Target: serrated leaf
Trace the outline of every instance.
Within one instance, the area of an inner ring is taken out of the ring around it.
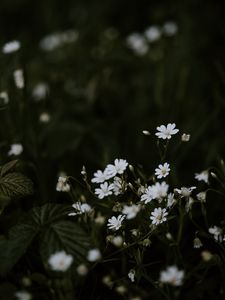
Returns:
[[[0,178],[0,194],[1,194],[10,198],[25,196],[29,195],[33,193],[33,184],[31,180],[22,174],[21,173],[13,172],[14,173],[9,173],[4,176]]]
[[[18,160],[14,160],[12,161],[11,161],[7,163],[1,167],[1,171],[0,174],[2,178],[4,175],[5,175],[17,164]]]
[[[88,236],[81,226],[67,219],[68,214],[70,210],[70,207],[63,205],[51,204],[47,204],[41,207],[34,208],[32,214],[33,220],[38,224],[42,226],[42,229],[40,239],[40,250],[42,258],[44,263],[46,263],[50,255],[60,250],[64,250],[68,253],[73,255],[75,263],[79,263],[84,261],[85,257],[90,245],[90,240]]]
[[[39,229],[30,219],[27,219],[12,227],[9,233],[8,238],[2,237],[0,240],[0,274],[4,274],[8,273],[26,251],[28,247],[37,233]]]
[[[49,228],[45,232],[41,244],[41,255],[44,262],[46,262],[50,256],[52,254],[58,251],[64,250],[68,253],[74,256],[74,261],[76,265],[84,261],[88,251],[90,244],[89,238],[82,228],[77,224],[70,221],[66,221],[62,220],[64,221],[59,221],[51,224]]]

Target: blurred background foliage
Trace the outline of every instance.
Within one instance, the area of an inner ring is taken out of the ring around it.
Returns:
[[[216,164],[218,160],[224,157],[225,70],[224,45],[225,29],[224,6],[222,1],[203,0],[169,1],[121,1],[41,0],[37,1],[21,0],[1,0],[0,9],[1,45],[16,38],[22,42],[22,48],[17,54],[1,55],[1,75],[0,88],[9,92],[10,104],[1,110],[1,163],[6,163],[8,145],[14,142],[21,142],[24,146],[24,160],[32,162],[36,167],[37,180],[42,186],[42,197],[51,198],[59,171],[78,176],[84,164],[91,173],[97,168],[102,168],[116,157],[126,158],[131,164],[142,164],[147,173],[153,171],[159,159],[157,149],[152,142],[156,126],[170,122],[175,122],[180,131],[191,134],[191,142],[181,144],[178,137],[171,153],[171,163],[175,160],[178,173],[174,173],[174,183],[186,183],[193,177],[192,173]],[[149,46],[149,51],[143,56],[136,55],[126,44],[127,37],[134,32],[142,33],[151,25],[161,26],[168,21],[174,21],[178,27],[178,33],[172,37],[163,36],[157,41]],[[52,51],[44,51],[40,47],[40,41],[47,35],[74,29],[79,35],[75,42],[61,45]],[[13,69],[22,67],[25,71],[26,79],[26,89],[22,92],[17,90],[13,84],[12,75]],[[48,95],[44,100],[36,101],[32,96],[33,89],[40,81],[48,85]],[[42,112],[48,112],[51,118],[49,123],[40,123],[39,117]],[[141,133],[144,128],[153,134],[148,138]]]

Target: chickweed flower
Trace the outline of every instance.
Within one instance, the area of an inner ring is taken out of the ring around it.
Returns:
[[[32,92],[32,97],[33,95],[34,100],[39,101],[43,99],[45,99],[49,92],[49,88],[47,84],[42,82],[41,82],[37,84],[34,88]]]
[[[135,275],[136,273],[134,269],[131,269],[128,274],[128,278],[132,281],[130,282],[134,282],[135,280]]]
[[[137,33],[133,33],[129,35],[126,40],[127,46],[134,51],[135,54],[139,56],[145,55],[148,51],[149,48],[146,40],[141,34]]]
[[[116,196],[122,194],[124,189],[126,188],[125,183],[123,183],[122,179],[118,177],[116,177],[114,178],[113,187],[113,191]]]
[[[158,199],[159,201],[163,199],[163,198],[167,196],[168,188],[169,190],[169,185],[164,182],[164,181],[160,183],[157,182],[153,185],[151,187],[152,198],[154,199]]]
[[[206,202],[206,192],[201,192],[196,195],[197,199],[201,202]]]
[[[9,54],[15,52],[19,50],[21,46],[21,43],[19,41],[15,40],[13,41],[8,42],[3,46],[2,51],[5,54]]]
[[[8,152],[8,156],[14,155],[16,156],[20,155],[23,151],[23,147],[22,144],[16,143],[17,144],[12,144],[9,151]]]
[[[158,126],[157,129],[159,131],[155,133],[157,134],[155,134],[158,138],[166,140],[164,139],[171,139],[172,135],[174,135],[179,132],[179,129],[175,129],[176,125],[175,123],[170,123],[165,126],[165,125]]]
[[[56,271],[60,271],[64,272],[68,270],[71,265],[73,261],[73,256],[68,254],[64,251],[59,251],[61,252],[57,252],[51,255],[48,261],[49,264],[52,270]]]
[[[152,220],[152,224],[154,225],[158,225],[166,221],[167,221],[166,215],[167,217],[168,213],[166,211],[166,210],[164,207],[163,209],[159,207],[160,208],[155,208],[153,212],[151,214],[150,219]]]
[[[196,187],[194,186],[192,187],[181,187],[181,189],[175,189],[174,191],[181,195],[181,197],[185,197],[187,200],[191,195],[192,191],[196,189]]]
[[[100,259],[101,257],[101,253],[99,249],[95,248],[90,250],[89,249],[87,256],[87,260],[90,262],[94,262]]]
[[[188,142],[190,139],[190,134],[187,134],[183,133],[181,137],[181,141],[184,142]]]
[[[14,71],[13,74],[15,84],[18,89],[23,89],[25,84],[24,79],[24,74],[22,69],[18,69]]]
[[[161,31],[159,27],[157,26],[151,26],[145,30],[145,36],[148,42],[155,42],[159,40],[161,36]]]
[[[122,225],[122,223],[125,217],[124,215],[119,215],[118,217],[112,216],[109,220],[108,218],[108,223],[107,225],[109,229],[117,231],[115,230],[118,230]]]
[[[195,173],[195,179],[199,180],[197,181],[202,181],[208,184],[209,182],[209,174],[208,170],[205,170],[200,173]]]
[[[203,245],[201,241],[198,237],[196,237],[193,242],[193,247],[197,249],[202,247]]]
[[[9,97],[7,92],[6,91],[2,91],[1,93],[0,91],[0,98],[1,98],[4,105],[8,104],[9,102]]]
[[[209,233],[213,235],[215,240],[221,242],[222,240],[222,229],[220,227],[213,225],[215,226],[211,227],[208,229]]]
[[[126,169],[128,165],[127,161],[123,159],[115,159],[114,161],[114,165],[110,164],[106,166],[105,172],[107,179],[109,179],[117,175],[118,174],[123,174]]]
[[[24,290],[20,290],[22,291],[19,291],[14,294],[16,298],[16,299],[21,300],[30,300],[32,299],[32,295],[28,292]]]
[[[164,165],[160,164],[158,167],[158,168],[155,169],[155,175],[156,175],[158,179],[160,179],[164,177],[167,177],[169,175],[170,169],[170,165],[167,163],[162,164]]]
[[[39,121],[42,123],[48,123],[50,121],[51,117],[49,113],[47,112],[42,112],[39,117]]]
[[[171,284],[169,285],[176,286],[181,286],[183,282],[184,276],[184,271],[177,268],[177,266],[168,266],[165,271],[161,271],[159,281],[162,283]]]
[[[112,191],[114,187],[113,184],[109,184],[106,182],[105,182],[101,184],[100,187],[101,188],[96,188],[95,190],[95,194],[97,195],[99,199],[102,199],[107,196],[112,195]]]
[[[162,30],[163,30],[164,35],[169,37],[173,36],[177,33],[178,29],[178,27],[176,23],[172,21],[167,21],[169,22],[164,23]]]
[[[112,237],[111,242],[114,246],[119,247],[121,247],[123,244],[123,240],[122,236],[118,235],[119,236]]]
[[[56,190],[59,192],[69,192],[70,190],[70,185],[69,185],[67,177],[61,176],[58,179],[57,185],[56,186]]]
[[[94,176],[91,180],[92,183],[102,183],[106,181],[107,180],[106,176],[105,171],[102,172],[101,170],[97,170],[94,174]]]
[[[86,265],[84,264],[80,264],[76,269],[76,270],[78,274],[78,275],[83,276],[87,275],[88,271],[88,269]]]
[[[82,214],[87,213],[89,213],[91,210],[92,209],[90,205],[86,203],[77,202],[72,205],[72,206],[75,210],[75,212],[69,213],[68,216],[73,216]]]
[[[122,211],[123,214],[126,215],[126,219],[131,219],[135,218],[139,211],[140,211],[141,207],[140,205],[136,205],[134,204],[130,206],[124,205],[124,207]]]

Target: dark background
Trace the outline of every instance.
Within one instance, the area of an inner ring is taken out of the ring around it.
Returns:
[[[193,173],[216,164],[224,155],[224,123],[225,101],[224,41],[225,33],[224,5],[222,1],[76,1],[56,1],[0,0],[0,12],[1,44],[16,38],[22,42],[22,48],[16,59],[2,56],[1,63],[1,88],[10,90],[11,98],[22,97],[12,87],[10,72],[17,66],[23,66],[26,72],[26,99],[27,111],[21,118],[11,117],[9,128],[1,131],[2,139],[11,143],[19,139],[25,146],[24,156],[40,166],[42,171],[55,183],[56,172],[63,170],[70,174],[78,174],[84,163],[92,173],[94,169],[103,167],[117,157],[125,158],[134,164],[142,164],[147,172],[152,172],[159,157],[154,143],[154,134],[156,126],[174,121],[181,132],[192,134],[190,142],[181,144],[177,136],[168,158],[172,164],[175,160],[178,174],[174,170],[174,182],[179,174],[182,182],[193,178]],[[162,39],[151,47],[149,54],[140,58],[125,46],[125,39],[132,32],[142,32],[148,27],[155,24],[160,26],[165,22],[171,20],[177,23],[179,30],[175,37]],[[74,28],[79,31],[79,38],[76,43],[61,47],[49,53],[42,52],[39,47],[40,39],[47,34]],[[33,102],[31,95],[33,86],[40,81],[47,82],[50,88],[48,100],[37,104]],[[46,110],[52,115],[51,122],[45,126],[38,124],[38,114]],[[152,134],[151,138],[141,135],[143,129],[148,129]],[[107,40],[107,33],[110,29],[116,36]],[[12,109],[10,114],[16,114],[16,109]]]

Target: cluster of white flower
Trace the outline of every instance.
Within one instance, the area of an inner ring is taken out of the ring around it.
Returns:
[[[137,32],[132,33],[127,37],[126,42],[128,47],[133,50],[136,55],[141,56],[146,54],[149,50],[149,44],[157,42],[161,37],[163,35],[170,37],[174,36],[177,33],[178,29],[177,24],[174,22],[170,21],[165,23],[164,23],[162,27],[155,25],[153,25],[147,28],[142,34]]]
[[[103,199],[103,198],[113,194],[117,195],[121,194],[126,187],[124,186],[123,185],[123,180],[117,175],[122,175],[126,169],[128,165],[127,161],[123,159],[115,159],[113,164],[108,164],[105,169],[104,171],[98,170],[98,171],[94,173],[94,176],[91,181],[94,183],[100,183],[100,187],[95,189],[95,193],[98,197],[99,199]],[[113,179],[113,183],[107,182],[107,181],[111,179]]]
[[[44,37],[40,42],[40,47],[42,50],[50,52],[63,45],[72,43],[77,41],[79,35],[78,31],[74,30],[66,30],[68,31],[53,33]]]
[[[7,92],[6,91],[2,91],[1,93],[0,91],[0,100],[1,98],[4,105],[5,105],[9,103],[9,97]]]
[[[145,190],[145,191],[141,197],[141,201],[142,201],[146,204],[150,202],[154,199],[160,200],[158,201],[161,202],[163,198],[167,197],[168,189],[169,189],[169,185],[164,182],[165,181],[161,182],[162,183],[157,182],[153,185],[152,186],[148,186]]]
[[[35,101],[39,101],[43,99],[45,99],[49,92],[49,87],[46,83],[42,82],[40,82],[34,86],[32,93],[32,97],[33,97]]]

